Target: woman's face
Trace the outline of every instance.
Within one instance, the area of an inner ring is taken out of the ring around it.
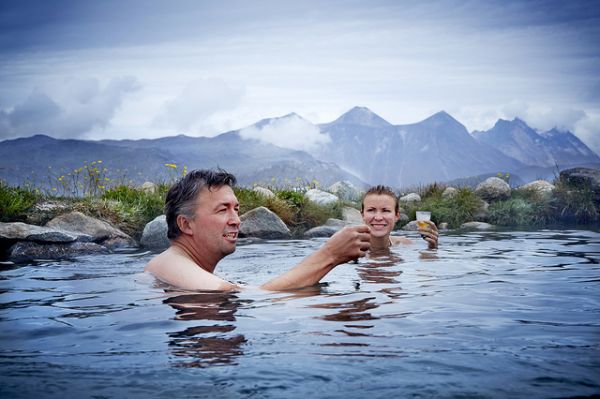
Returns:
[[[390,234],[393,229],[395,224],[399,219],[400,215],[395,210],[395,200],[391,196],[383,194],[368,194],[363,201],[363,210],[362,214],[364,223],[370,227],[371,235],[375,237],[383,237]]]

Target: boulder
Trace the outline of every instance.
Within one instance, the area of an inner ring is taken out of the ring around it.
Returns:
[[[410,193],[408,194],[403,196],[399,198],[399,202],[404,203],[412,203],[421,202],[421,198],[419,194],[415,193]]]
[[[111,242],[111,247],[134,246],[135,242],[132,238],[120,230],[112,226],[108,223],[83,214],[76,211],[58,216],[47,223],[45,226],[69,231],[86,234],[92,237],[92,241],[101,244],[107,241]]]
[[[69,258],[76,256],[89,254],[108,253],[109,251],[106,247],[90,242],[81,242],[77,241],[68,243],[62,243],[42,244],[30,241],[20,241],[13,245],[9,250],[9,260],[13,262],[28,262],[36,260],[55,260]]]
[[[494,226],[490,224],[482,222],[466,222],[468,223],[463,223],[461,226],[462,229],[481,230],[489,230],[493,228],[494,228]]]
[[[140,245],[143,247],[153,249],[165,249],[170,246],[170,242],[167,236],[168,229],[165,215],[160,215],[145,225],[140,241]]]
[[[144,182],[140,187],[139,185],[139,190],[145,193],[150,194],[154,194],[158,193],[158,187],[155,183],[151,182]]]
[[[343,221],[347,224],[354,225],[363,224],[363,220],[360,211],[352,207],[349,207],[345,206],[342,210],[342,215]]]
[[[309,200],[317,204],[322,205],[329,205],[338,202],[339,198],[335,195],[318,189],[312,189],[305,192],[305,197]]]
[[[73,242],[80,238],[84,241],[90,241],[91,237],[83,234],[79,234],[58,229],[27,224],[20,222],[15,222],[13,223],[0,223],[0,240],[27,241],[33,241],[53,243],[68,243]]]
[[[355,201],[360,199],[361,195],[361,191],[355,186],[350,182],[345,180],[343,181],[339,181],[335,183],[328,187],[328,191],[334,194],[341,199],[349,201]]]
[[[509,184],[505,181],[497,177],[490,177],[476,186],[475,192],[478,196],[486,201],[490,202],[507,199],[510,197],[511,191]]]
[[[456,188],[452,187],[446,187],[442,193],[442,198],[445,199],[450,199],[455,197],[458,195],[458,191]]]
[[[324,225],[326,226],[335,227],[339,228],[340,229],[346,226],[347,224],[344,220],[332,218],[328,218]]]
[[[487,219],[489,215],[489,203],[485,201],[482,200],[479,207],[473,216],[474,216],[475,220],[480,221],[487,220]]]
[[[275,194],[270,190],[266,188],[259,186],[257,186],[253,188],[253,191],[266,198],[274,198],[275,196]]]
[[[402,226],[402,230],[409,231],[416,231],[418,228],[416,222],[417,221],[410,221]]]
[[[409,222],[410,220],[409,216],[406,213],[402,212],[400,213],[400,217],[397,223],[398,223],[401,225],[403,225]]]
[[[575,189],[583,187],[589,187],[594,194],[594,202],[600,205],[600,169],[595,169],[578,167],[561,171],[559,176],[560,180],[564,182],[569,186]]]
[[[240,237],[255,237],[269,239],[286,239],[292,237],[289,229],[281,219],[274,213],[265,207],[258,207],[240,216],[241,224],[239,232]]]
[[[304,238],[330,237],[331,236],[341,229],[341,227],[335,226],[325,225],[321,225],[323,226],[318,226],[308,230],[303,234]]]
[[[531,182],[522,186],[517,189],[522,190],[534,191],[540,194],[549,194],[555,189],[554,185],[544,180],[538,180]]]
[[[63,213],[71,211],[72,207],[69,203],[53,200],[45,200],[36,204],[26,213],[26,222],[32,225],[40,226],[45,224],[53,218]]]

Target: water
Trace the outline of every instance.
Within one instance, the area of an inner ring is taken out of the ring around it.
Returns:
[[[421,245],[399,248],[393,256],[338,266],[319,287],[285,293],[272,293],[251,289],[236,294],[166,292],[142,270],[151,253],[124,253],[80,258],[70,261],[4,267],[0,272],[0,398],[157,397],[264,398],[503,397],[564,397],[600,394],[600,234],[589,231],[542,231],[534,232],[496,232],[443,235],[438,253],[423,251]],[[279,241],[242,245],[218,266],[218,274],[232,281],[257,285],[296,264],[301,258],[322,244],[322,240]]]

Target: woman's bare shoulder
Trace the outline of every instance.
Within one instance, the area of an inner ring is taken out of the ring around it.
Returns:
[[[410,239],[405,237],[399,236],[390,236],[390,240],[393,246],[394,245],[409,245],[413,243],[414,242]]]

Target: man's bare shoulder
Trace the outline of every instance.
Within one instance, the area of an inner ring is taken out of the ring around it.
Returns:
[[[203,269],[191,259],[171,247],[155,257],[146,265],[145,270],[153,275],[158,279],[172,286],[188,290],[231,290],[238,287],[226,281]]]

